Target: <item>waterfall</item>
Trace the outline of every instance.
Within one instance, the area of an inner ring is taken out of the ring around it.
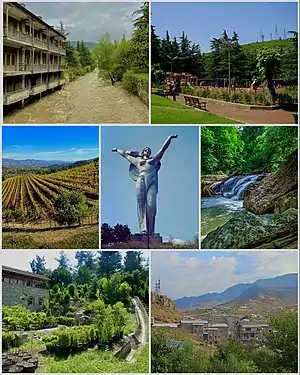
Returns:
[[[223,183],[214,183],[211,187],[216,194],[228,198],[235,200],[243,200],[245,190],[246,190],[251,183],[261,180],[266,175],[262,174],[257,174],[259,175],[235,176],[231,177]]]

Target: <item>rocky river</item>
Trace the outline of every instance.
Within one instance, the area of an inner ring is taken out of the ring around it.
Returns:
[[[297,149],[285,163],[281,165],[277,173],[243,175],[225,176],[208,176],[202,180],[201,219],[201,249],[235,249],[266,248],[270,249],[285,248],[297,249],[298,233],[298,203],[297,198],[298,192]]]

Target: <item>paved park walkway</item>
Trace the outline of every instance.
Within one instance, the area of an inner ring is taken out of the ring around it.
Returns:
[[[223,117],[229,118],[237,121],[249,124],[294,124],[292,112],[287,111],[283,110],[252,110],[235,107],[214,103],[207,101],[207,111]],[[183,96],[179,96],[176,100],[184,105],[185,103]]]
[[[25,106],[24,109],[19,109],[4,116],[4,124],[8,123],[19,124],[55,124],[59,123],[64,124],[117,124],[121,123],[134,124],[139,124],[148,123],[148,108],[137,97],[130,94],[123,89],[119,83],[113,86],[108,82],[104,82],[98,79],[97,72],[95,71],[85,75],[66,85],[63,89],[50,94],[42,98]]]

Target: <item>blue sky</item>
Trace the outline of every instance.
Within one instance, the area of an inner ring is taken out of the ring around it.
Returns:
[[[161,283],[161,292],[172,298],[179,298],[185,296],[196,296],[211,292],[221,292],[234,284],[241,283],[253,282],[259,279],[270,278],[284,274],[298,272],[297,251],[293,251],[289,250],[285,251],[222,251],[199,251],[188,252],[153,251],[151,257],[151,270],[152,290],[155,283],[160,277]]]
[[[4,126],[2,132],[2,150],[4,158],[23,159],[58,160],[65,161],[74,161],[94,158],[99,156],[99,131],[98,127],[88,126]]]
[[[101,173],[102,183],[102,194],[101,213],[102,221],[114,226],[116,223],[127,224],[133,233],[139,232],[136,209],[135,186],[128,173],[129,163],[117,153],[110,152],[112,147],[128,150],[140,150],[147,144],[155,154],[169,135],[178,135],[178,139],[174,139],[162,160],[162,166],[159,173],[158,209],[156,219],[156,231],[164,237],[172,236],[173,238],[183,240],[191,240],[199,230],[198,222],[199,200],[198,178],[199,168],[198,143],[198,128],[187,126],[170,127],[166,126],[156,127],[140,126],[136,127],[108,126],[102,128],[101,142],[101,149],[102,169]]]
[[[291,3],[286,2],[278,3],[261,3],[257,2],[249,3],[244,2],[230,3],[193,3],[182,2],[178,3],[152,3],[152,19],[151,23],[155,26],[156,33],[161,37],[165,35],[165,31],[168,30],[171,36],[181,37],[183,29],[191,41],[200,45],[202,52],[208,52],[211,39],[220,35],[225,28],[230,36],[234,30],[239,34],[241,44],[260,41],[260,31],[261,29],[266,41],[270,39],[270,33],[273,33],[273,39],[275,39],[275,26],[277,23],[278,33],[282,38],[284,31],[297,30],[297,2]]]

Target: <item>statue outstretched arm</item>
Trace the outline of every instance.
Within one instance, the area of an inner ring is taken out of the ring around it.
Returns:
[[[161,148],[154,157],[153,159],[156,161],[159,161],[161,159],[165,152],[169,147],[171,143],[172,139],[174,139],[178,138],[178,135],[171,135],[173,136],[169,136],[164,143]]]
[[[135,157],[131,155],[131,151],[122,150],[120,149],[114,148],[110,151],[115,152],[116,152],[125,158],[131,163],[135,165],[136,165],[136,157]]]

